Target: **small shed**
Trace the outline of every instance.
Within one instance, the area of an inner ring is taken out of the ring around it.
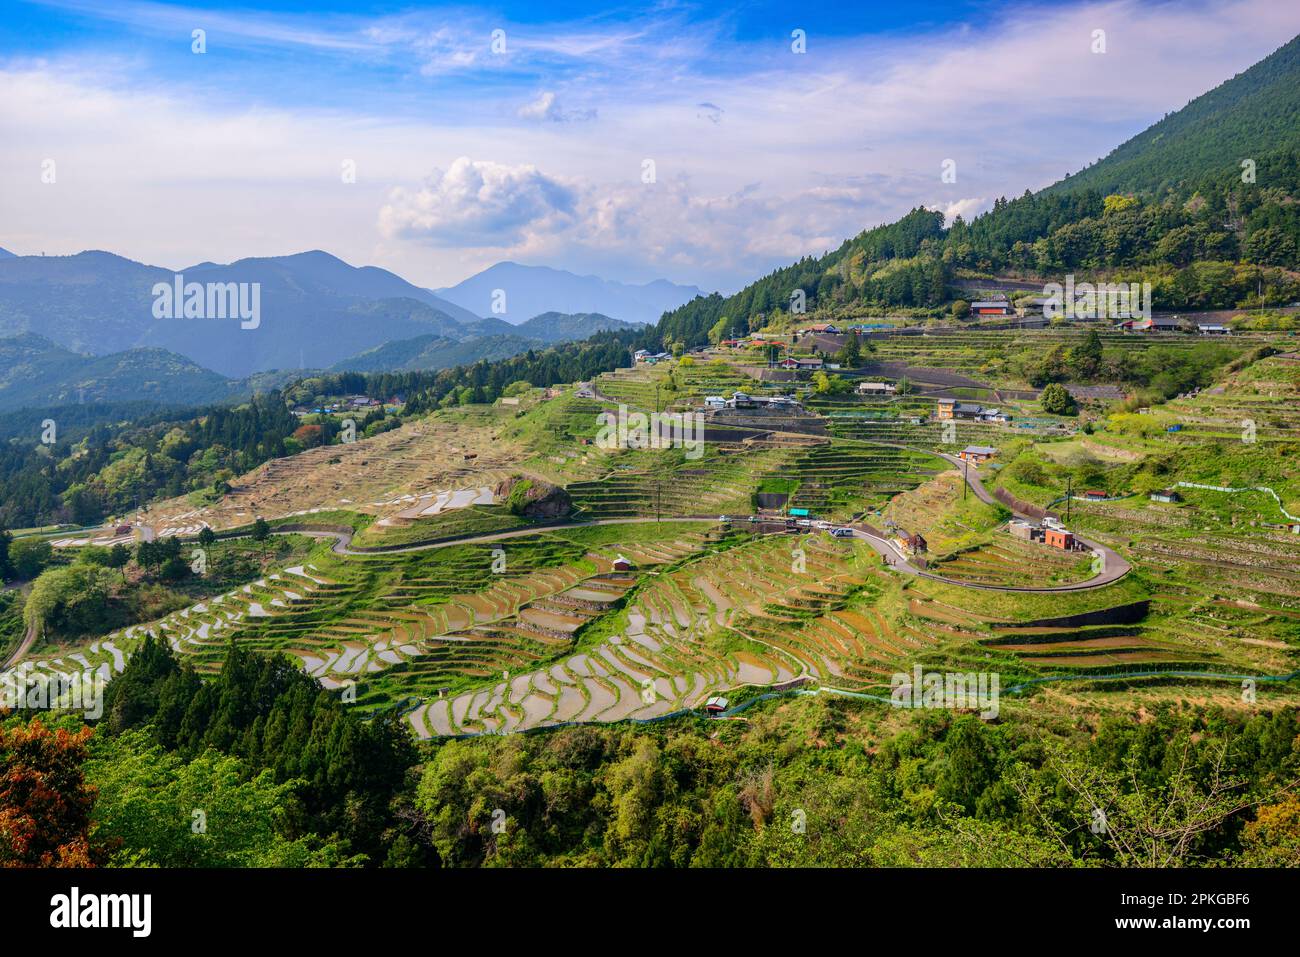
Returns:
[[[705,709],[710,715],[717,715],[726,711],[729,703],[727,698],[717,696],[709,698],[706,702]]]
[[[1177,503],[1181,501],[1181,496],[1175,489],[1164,489],[1150,493],[1150,500],[1158,502],[1169,503]]]
[[[1074,537],[1072,533],[1064,529],[1052,528],[1048,528],[1044,530],[1044,542],[1048,546],[1064,550],[1072,550],[1074,545]]]
[[[613,570],[618,571],[630,571],[632,567],[632,564],[629,559],[619,554],[613,561]]]

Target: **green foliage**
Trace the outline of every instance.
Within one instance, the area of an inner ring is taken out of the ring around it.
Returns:
[[[90,564],[74,564],[68,567],[49,569],[41,574],[33,584],[24,609],[24,618],[28,625],[67,637],[102,633],[111,628],[114,620],[110,608],[120,577],[105,568]]]
[[[31,537],[13,540],[8,549],[9,561],[16,577],[25,580],[33,579],[42,572],[51,561],[53,553],[52,546],[47,539]]]
[[[85,764],[86,779],[98,792],[93,814],[96,838],[112,847],[112,866],[201,867],[273,867],[346,866],[360,861],[348,858],[337,839],[321,840],[314,835],[294,836],[300,781],[276,782],[269,768],[252,775],[241,759],[209,749],[188,761],[156,744],[146,732],[135,730],[117,736],[95,735],[91,740],[89,760]]]
[[[186,664],[183,668],[166,645],[148,636],[106,691],[104,729],[112,735],[146,727],[157,745],[190,761],[211,749],[236,757],[253,773],[268,770],[274,783],[302,782],[294,787],[299,803],[295,833],[339,834],[350,854],[364,853],[372,863],[384,860],[383,834],[390,825],[389,805],[416,759],[408,728],[394,715],[365,722],[286,659],[255,654],[232,643],[219,675],[205,682]]]
[[[1039,399],[1043,410],[1049,414],[1060,415],[1071,415],[1076,411],[1075,402],[1063,385],[1056,383],[1051,383],[1044,387]]]
[[[1242,826],[1300,771],[1297,713],[1285,708],[1262,714],[1157,708],[1143,723],[1109,720],[1094,728],[1054,734],[1017,720],[988,725],[974,717],[922,711],[889,733],[864,732],[852,705],[818,698],[784,706],[780,716],[754,707],[746,725],[724,727],[701,721],[631,729],[587,726],[538,735],[440,742],[424,769],[413,801],[441,861],[452,866],[935,866],[1189,865],[1236,862],[1246,847],[1288,848],[1294,828],[1280,810],[1267,819],[1270,831],[1243,842]],[[1093,833],[1094,803],[1100,802],[1110,833]],[[839,739],[831,748],[809,744]]]

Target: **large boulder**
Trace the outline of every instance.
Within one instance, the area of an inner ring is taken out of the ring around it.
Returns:
[[[554,520],[568,516],[573,508],[568,493],[563,489],[541,480],[515,475],[497,485],[493,490],[496,500],[506,505],[512,513],[534,521],[545,521]]]

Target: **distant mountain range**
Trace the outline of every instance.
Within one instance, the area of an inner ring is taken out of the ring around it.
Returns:
[[[436,367],[487,358],[569,338],[583,338],[600,329],[623,326],[619,319],[584,308],[557,312],[541,308],[531,325],[480,314],[377,267],[354,267],[325,252],[315,251],[280,257],[242,259],[227,266],[203,261],[175,273],[102,251],[89,251],[70,256],[0,256],[0,337],[36,333],[70,353],[104,356],[136,349],[166,350],[231,379],[271,370],[316,369],[345,366],[349,357],[369,356],[367,361],[382,361],[384,344],[420,339],[423,346],[398,348],[408,364],[416,354],[427,353]],[[226,295],[242,292],[249,317],[256,305],[256,319],[184,317],[186,302],[199,302],[204,313]],[[471,343],[502,336],[520,338],[486,341],[481,355]],[[610,289],[649,290],[657,286],[623,287],[615,282]]]
[[[11,258],[14,258],[15,254],[5,249],[0,248],[0,260]]]
[[[654,324],[665,311],[674,309],[703,293],[698,287],[678,285],[662,279],[642,284],[628,284],[541,266],[527,266],[503,261],[455,285],[434,291],[439,297],[484,316],[491,315],[516,323],[545,312],[599,313],[629,322]],[[497,296],[498,289],[505,297]]]
[[[74,404],[147,402],[165,406],[195,406],[244,399],[249,395],[285,384],[306,371],[294,369],[258,372],[242,378],[225,377],[180,354],[156,347],[139,347],[98,356],[74,351],[32,332],[0,339],[0,409],[39,408]],[[602,329],[625,328],[629,325],[606,316],[547,314],[515,327],[498,320],[477,320],[463,326],[412,300],[393,299],[358,305],[356,315],[381,323],[415,317],[441,331],[382,343],[334,364],[329,371],[399,371],[434,370],[484,360],[492,361],[567,340],[585,338]]]
[[[573,315],[551,312],[536,316],[516,327],[494,320],[482,320],[484,324],[496,321],[505,331],[496,328],[490,333],[473,339],[461,340],[433,334],[389,342],[336,363],[332,371],[397,371],[436,370],[485,359],[489,361],[513,356],[531,349],[539,349],[560,342],[586,339],[598,331],[628,328],[634,325],[595,312]]]

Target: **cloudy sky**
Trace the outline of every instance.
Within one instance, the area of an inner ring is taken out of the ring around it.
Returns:
[[[797,2],[582,4],[556,0],[486,6],[268,2],[177,4],[131,0],[6,0],[0,40],[0,246],[18,254],[67,254],[97,247],[168,268],[322,248],[356,264],[382,265],[423,286],[450,285],[503,258],[637,282],[659,277],[730,291],[776,265],[833,247],[849,236],[921,205],[971,216],[1002,196],[1038,188],[1101,157],[1122,140],[1254,63],[1300,31],[1300,5],[1293,1],[1012,3],[981,0],[816,4]],[[956,182],[941,176],[950,159]]]

